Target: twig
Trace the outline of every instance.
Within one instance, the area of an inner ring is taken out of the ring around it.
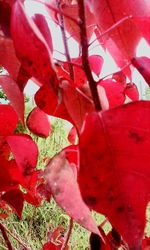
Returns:
[[[0,229],[1,231],[6,244],[9,250],[13,250],[13,248],[9,239],[7,235],[5,227],[0,223]]]
[[[65,250],[68,244],[68,240],[69,241],[73,226],[73,220],[74,219],[70,218],[68,231],[67,231],[64,242],[61,248],[61,250]]]
[[[106,35],[106,34],[110,32],[120,25],[127,20],[131,19],[132,17],[132,15],[128,16],[127,16],[123,18],[117,22],[105,31],[101,34],[95,39],[92,41],[91,42],[88,46],[91,46],[96,40],[97,42],[97,39],[101,38]]]
[[[24,247],[24,250],[30,250],[30,248],[29,248],[17,237],[9,231],[6,227],[0,223],[0,225],[2,225],[2,226],[9,235],[13,238],[21,245]]]
[[[80,19],[79,23],[80,31],[80,35],[82,50],[82,62],[85,73],[87,77],[92,95],[93,100],[95,105],[95,109],[97,110],[101,110],[101,106],[98,94],[96,83],[93,78],[89,63],[88,58],[88,51],[87,34],[85,20],[85,13],[84,4],[84,0],[78,0],[79,12],[79,19]]]
[[[64,18],[61,12],[59,15],[60,19],[59,17],[60,23],[60,27],[62,35],[64,45],[66,58],[68,62],[68,64],[70,75],[70,77],[73,81],[74,79],[74,72],[73,67],[71,63],[71,60],[68,46],[66,34],[64,26]],[[60,8],[61,0],[57,0],[56,2],[57,2],[58,9],[61,10]]]

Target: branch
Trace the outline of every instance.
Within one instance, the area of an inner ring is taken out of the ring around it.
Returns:
[[[13,250],[13,248],[10,241],[8,237],[4,226],[0,223],[0,229],[1,231],[6,244],[9,250]]]
[[[66,234],[65,240],[62,246],[61,250],[65,250],[68,244],[72,230],[73,226],[73,220],[74,219],[70,218],[69,226],[68,230]]]
[[[68,46],[67,39],[64,26],[64,18],[62,13],[59,14],[60,20],[59,18],[60,22],[60,27],[62,35],[64,45],[66,58],[68,62],[68,64],[70,75],[70,77],[73,81],[74,79],[74,72],[73,67],[71,63],[71,60]],[[61,2],[61,0],[58,0],[56,1],[57,3],[58,8],[61,12],[60,6]]]
[[[84,0],[78,0],[79,12],[79,17],[80,21],[79,22],[80,31],[80,35],[82,50],[82,62],[84,70],[88,80],[92,96],[95,105],[95,109],[100,111],[101,110],[101,106],[98,94],[96,83],[92,75],[88,59],[88,51],[87,34],[85,20],[85,13],[84,4]]]

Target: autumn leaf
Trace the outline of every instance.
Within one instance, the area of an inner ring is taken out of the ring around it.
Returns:
[[[89,207],[105,215],[121,235],[128,244],[130,249],[136,249],[140,248],[145,225],[145,213],[147,204],[149,200],[150,176],[150,165],[149,160],[150,154],[149,150],[150,146],[150,134],[149,130],[150,122],[150,101],[138,101],[106,111],[92,113],[86,116],[86,119],[82,129],[79,146],[80,150],[80,157],[79,182],[81,190],[84,200]]]
[[[53,195],[55,200],[67,213],[70,216],[80,224],[87,229],[98,234],[99,234],[97,227],[94,221],[91,216],[90,211],[83,201],[79,190],[78,184],[75,177],[72,169],[69,163],[66,159],[65,154],[66,153],[62,152],[58,154],[47,164],[45,171],[45,179],[49,188]],[[73,195],[70,194],[72,193]]]

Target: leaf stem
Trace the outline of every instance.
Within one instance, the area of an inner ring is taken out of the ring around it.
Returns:
[[[96,83],[92,75],[92,74],[89,63],[88,56],[88,49],[87,34],[85,20],[85,13],[84,4],[84,0],[78,0],[79,14],[79,19],[80,35],[82,51],[82,62],[84,70],[88,80],[92,96],[95,105],[95,109],[98,111],[102,110],[98,94]]]
[[[68,231],[67,231],[64,243],[63,244],[61,250],[65,250],[68,244],[71,234],[73,227],[73,218],[70,218]]]

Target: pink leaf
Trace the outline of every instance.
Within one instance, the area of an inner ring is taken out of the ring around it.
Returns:
[[[9,105],[0,104],[0,122],[1,120],[0,125],[0,135],[7,136],[5,135],[9,135],[13,133],[17,125],[18,121],[18,117],[16,113],[13,108]]]
[[[78,184],[75,179],[73,171],[68,161],[66,160],[64,152],[61,152],[52,159],[48,164],[45,171],[45,179],[49,188],[53,195],[56,201],[68,214],[70,216],[79,223],[87,229],[98,234],[99,234],[97,227],[91,216],[90,211],[83,201],[81,197],[79,189]]]
[[[35,107],[30,113],[27,119],[27,125],[30,130],[30,131],[39,136],[47,138],[49,135],[51,131],[51,127],[50,122],[48,119],[47,115],[41,110],[37,107]]]
[[[2,86],[3,90],[7,96],[7,97],[11,103],[12,107],[13,107],[17,114],[19,119],[24,123],[24,97],[17,84],[10,76],[4,75],[6,76],[1,75],[0,78],[0,85]]]

